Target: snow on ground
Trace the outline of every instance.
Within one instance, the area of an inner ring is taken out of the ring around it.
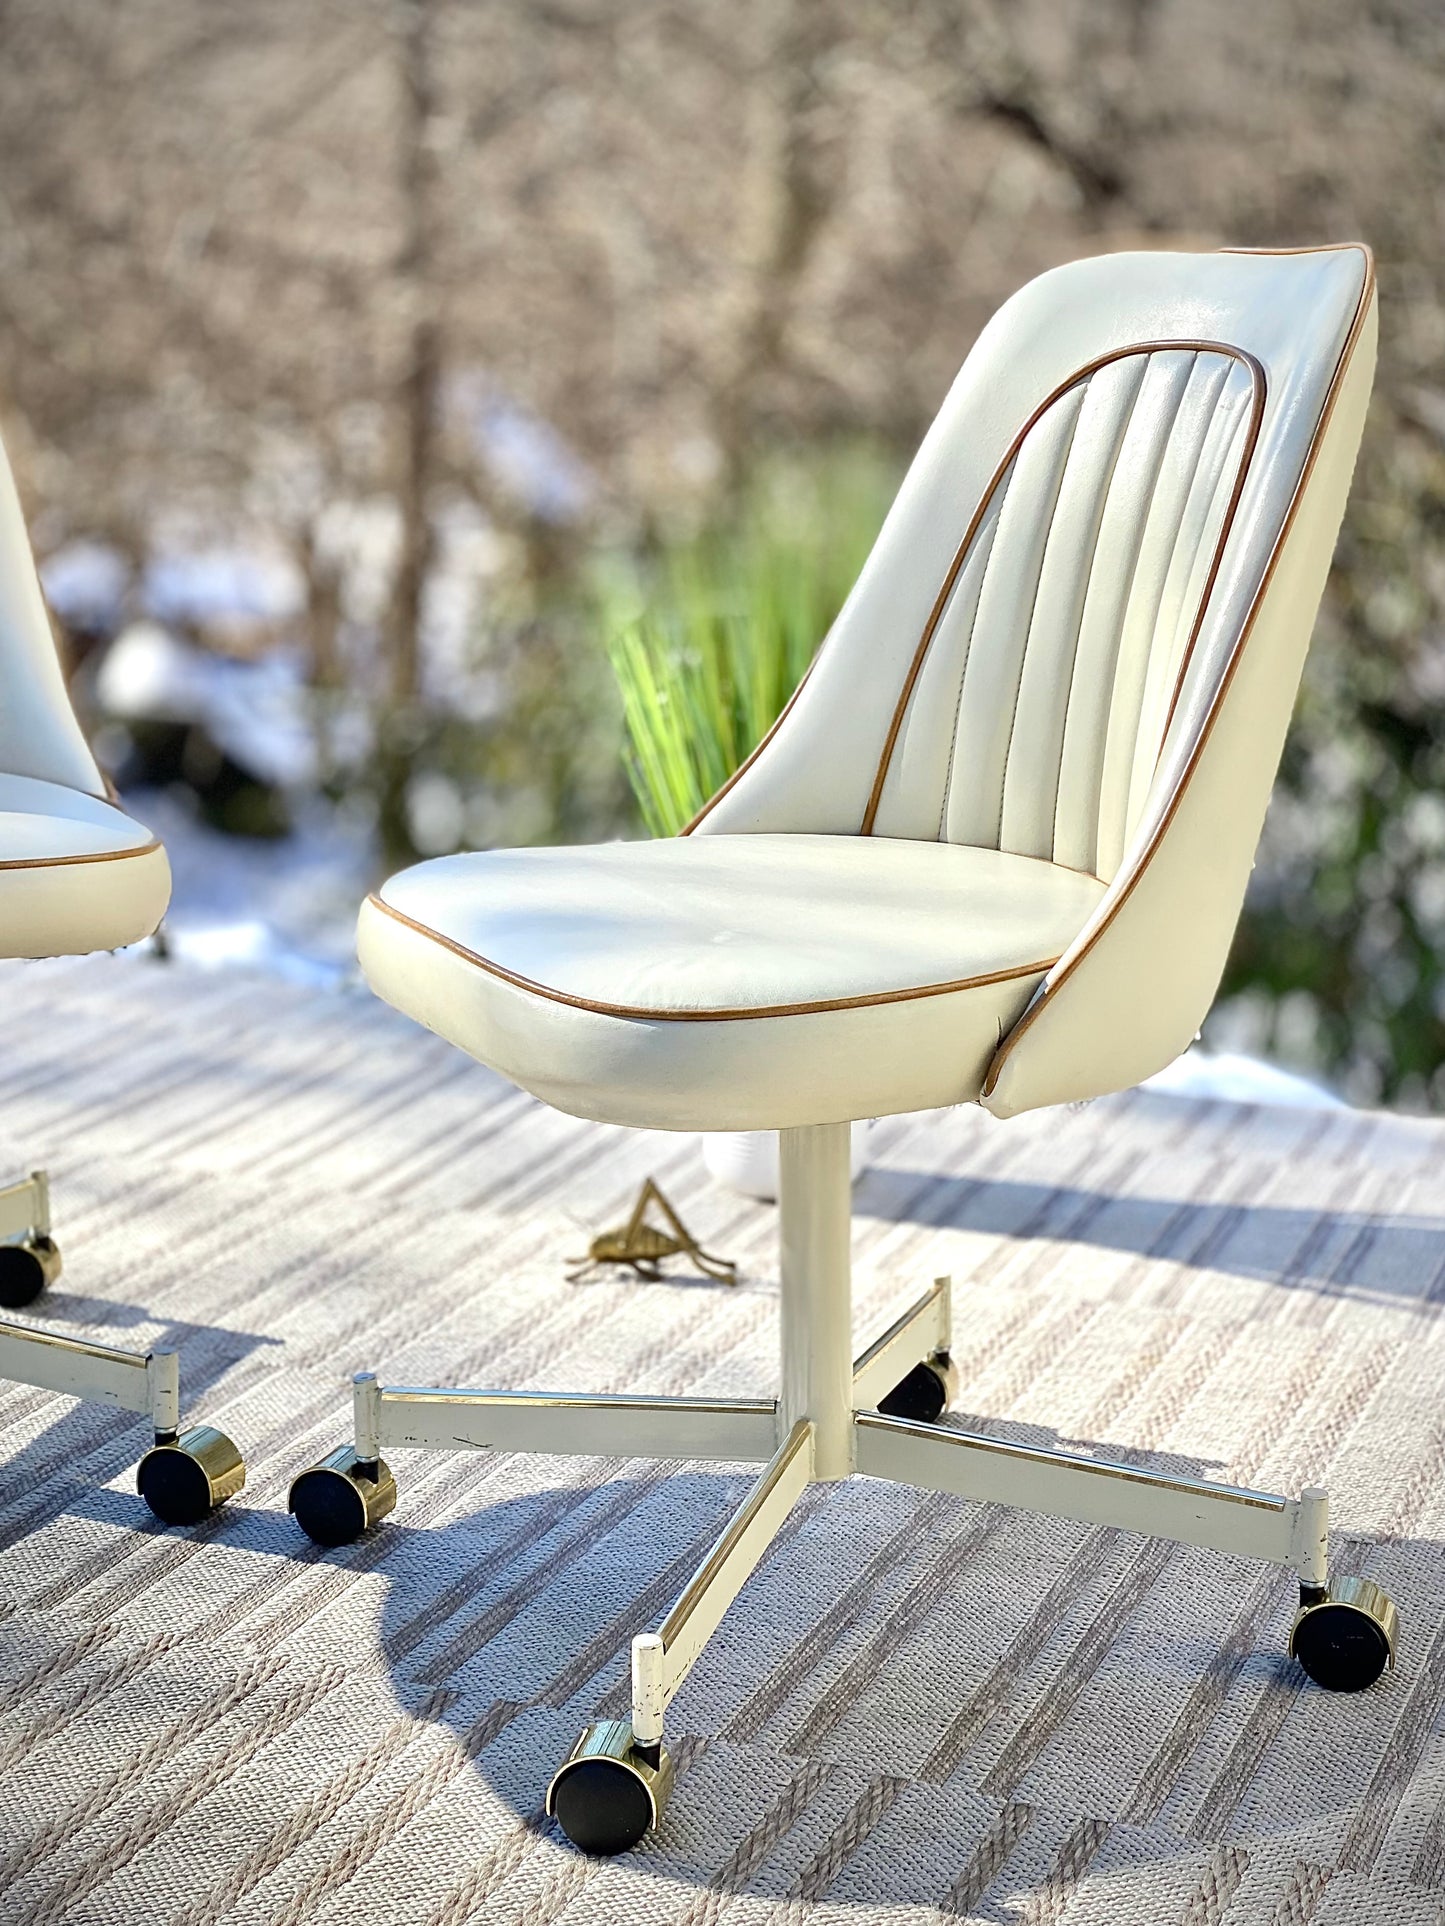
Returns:
[[[108,720],[204,723],[213,741],[259,781],[293,789],[315,784],[318,762],[303,661],[296,653],[276,648],[255,661],[224,657],[195,646],[155,621],[136,621],[122,630],[106,651],[94,679],[94,697]]]
[[[225,835],[200,822],[182,800],[162,789],[135,789],[123,798],[127,811],[158,835],[167,848],[173,875],[172,901],[163,927],[171,954],[202,967],[248,967],[319,986],[339,985],[355,974],[354,933],[358,906],[379,878],[371,831],[318,799],[296,805],[294,832],[274,841]]]
[[[1347,1108],[1343,1099],[1319,1083],[1271,1063],[1234,1052],[1208,1052],[1197,1045],[1141,1086],[1155,1093],[1175,1097],[1211,1099],[1299,1108]]]

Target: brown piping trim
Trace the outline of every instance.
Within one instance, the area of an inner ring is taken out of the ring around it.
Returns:
[[[401,912],[373,892],[367,901],[392,919],[494,977],[524,991],[573,1008],[621,1019],[672,1022],[722,1022],[822,1013],[921,999],[986,986],[1048,971],[1058,959],[1040,961],[974,977],[893,991],[804,1003],[739,1008],[733,1007],[680,1011],[654,1009],[601,1002],[562,992],[512,972]]]
[[[1240,255],[1291,256],[1315,253],[1328,253],[1343,252],[1352,248],[1362,253],[1369,262],[1369,273],[1373,279],[1373,254],[1367,244],[1358,241],[1346,243],[1326,243],[1295,246],[1239,245],[1222,247],[1216,252]]]
[[[1264,370],[1256,358],[1231,344],[1204,340],[1171,340],[1132,344],[1109,351],[1078,368],[1048,394],[1023,423],[991,476],[952,560],[926,622],[898,698],[861,825],[860,834],[871,835],[896,742],[923,663],[978,530],[1000,484],[1031,431],[1063,396],[1108,364],[1131,357],[1169,351],[1222,354],[1243,363],[1250,372],[1254,394],[1250,434],[1188,649],[1202,626],[1204,605],[1212,588],[1257,439],[1263,412],[1266,381]]]
[[[163,848],[158,839],[153,839],[144,846],[113,852],[98,852],[51,858],[0,860],[0,872],[60,867],[120,860],[148,855]]]
[[[981,1098],[991,1097],[1007,1059],[1015,1045],[1108,930],[1148,868],[1178,810],[1218,718],[1304,496],[1356,346],[1374,298],[1376,282],[1373,252],[1360,242],[1327,247],[1267,250],[1222,250],[1278,254],[1340,252],[1353,247],[1363,254],[1365,271],[1361,295],[1297,484],[1258,588],[1241,628],[1240,635],[1179,781],[1145,851],[1100,925],[1057,978],[1046,982],[997,1051],[983,1083]]]

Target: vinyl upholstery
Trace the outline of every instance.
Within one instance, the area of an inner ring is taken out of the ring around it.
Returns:
[[[1033,426],[1002,476],[966,555],[908,703],[873,828],[878,833],[998,847],[1106,876],[1115,870],[1147,789],[1202,589],[1248,448],[1256,384],[1250,364],[1213,350],[1133,353],[1110,361],[1064,392]]]
[[[936,1104],[974,1094],[1005,1029],[1104,892],[1097,879],[1034,859],[958,845],[873,838],[768,835],[516,850],[440,859],[401,873],[362,914],[361,953],[374,984],[396,986],[411,1014],[564,1109],[586,1108],[594,1088],[607,1088],[610,1114],[659,1127],[696,1116],[751,1119],[760,1084],[782,1108],[774,1124],[808,1120],[819,1101],[850,1108],[865,1033],[876,1094],[911,1109],[925,1056]],[[535,1048],[539,1020],[554,1039],[543,1063]]]
[[[82,954],[136,942],[156,929],[170,897],[170,873],[165,853],[152,836],[104,796],[104,782],[75,719],[62,677],[11,471],[0,450],[0,959]]]
[[[1125,254],[1078,262],[1040,278],[1011,299],[978,340],[915,460],[864,570],[803,688],[768,741],[682,839],[594,851],[497,852],[442,859],[394,877],[362,913],[360,959],[378,993],[561,1108],[615,1121],[679,1128],[774,1127],[981,1099],[1001,1114],[1126,1086],[1185,1048],[1212,1000],[1233,932],[1348,486],[1374,365],[1374,279],[1367,251],[1351,246],[1286,254]]]

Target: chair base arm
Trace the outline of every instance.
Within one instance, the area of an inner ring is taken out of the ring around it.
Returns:
[[[1324,1584],[1328,1506],[1323,1491],[1310,1491],[1297,1500],[1201,1480],[1175,1478],[1137,1467],[1066,1452],[1044,1450],[977,1434],[861,1411],[856,1418],[856,1468],[862,1474],[979,1501],[1131,1531],[1290,1566],[1305,1584]]]
[[[153,1513],[168,1524],[196,1523],[243,1488],[246,1468],[240,1451],[224,1433],[205,1425],[180,1430],[179,1355],[171,1349],[143,1352],[101,1344],[10,1322],[0,1322],[0,1378],[148,1417],[155,1441],[138,1466],[137,1489]],[[0,1238],[23,1233],[23,1242],[0,1244],[0,1257],[32,1253],[43,1272],[42,1285],[60,1274],[60,1254],[50,1237],[49,1189],[44,1171],[0,1192]]]
[[[551,1783],[547,1807],[570,1838],[590,1852],[622,1851],[656,1821],[673,1783],[663,1732],[668,1706],[808,1484],[855,1473],[993,1504],[1113,1527],[1282,1564],[1299,1579],[1301,1605],[1289,1649],[1313,1679],[1333,1690],[1360,1690],[1393,1662],[1397,1623],[1392,1602],[1367,1579],[1330,1580],[1327,1557],[1328,1499],[1320,1489],[1289,1498],[1060,1451],[1042,1450],[936,1424],[952,1392],[950,1281],[940,1278],[847,1369],[848,1319],[816,1284],[831,1276],[846,1299],[847,1272],[823,1212],[817,1224],[801,1209],[784,1232],[781,1338],[783,1395],[777,1402],[390,1388],[364,1373],[354,1381],[354,1442],[297,1480],[295,1511],[304,1528],[311,1497],[353,1537],[390,1510],[396,1494],[383,1449],[505,1450],[763,1464],[761,1474],[660,1625],[632,1640],[631,1718],[603,1718],[588,1726]],[[831,1172],[836,1213],[846,1219],[847,1187]]]
[[[179,1359],[174,1351],[141,1352],[97,1344],[7,1322],[0,1324],[0,1379],[27,1385],[148,1417],[154,1442],[137,1469],[137,1490],[155,1516],[170,1524],[196,1524],[242,1489],[246,1477],[243,1456],[228,1435],[207,1424],[180,1429]]]
[[[0,1240],[48,1236],[51,1227],[48,1176],[44,1170],[34,1170],[26,1177],[0,1189]]]
[[[794,1426],[668,1613],[656,1633],[639,1635],[632,1644],[633,1733],[640,1744],[661,1744],[665,1710],[748,1577],[753,1573],[788,1515],[813,1478],[813,1427],[802,1421]]]
[[[359,1404],[356,1446],[359,1458],[374,1458],[383,1450],[416,1449],[446,1450],[499,1449],[541,1454],[660,1458],[709,1462],[766,1462],[777,1448],[778,1409],[774,1400],[721,1400],[480,1390],[464,1391],[382,1387],[366,1376],[358,1381]]]
[[[854,1362],[852,1377],[852,1402],[855,1410],[872,1410],[922,1362],[937,1360],[941,1366],[948,1363],[952,1338],[951,1278],[943,1275]]]

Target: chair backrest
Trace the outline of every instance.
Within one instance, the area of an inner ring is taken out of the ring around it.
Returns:
[[[708,806],[697,824],[713,831],[789,829],[953,840],[1039,856],[1110,878],[1140,821],[1165,737],[1190,686],[1216,685],[1292,500],[1350,330],[1373,282],[1367,251],[1350,246],[1294,253],[1120,254],[1076,262],[1040,277],[1005,304],[979,338],[914,461],[859,580],[792,708],[760,754]]]
[[[1115,872],[1151,779],[1184,663],[1198,627],[1261,425],[1266,379],[1256,359],[1231,347],[1202,342],[1195,346],[1130,346],[1073,377],[1035,412],[990,483],[925,632],[896,709],[897,728],[865,826],[876,834],[963,842],[1049,860],[1108,879]]]
[[[1354,245],[1288,252],[1134,253],[1080,261],[1042,276],[1009,301],[980,336],[912,465],[867,564],[803,685],[766,743],[690,826],[694,833],[806,832],[952,840],[1044,858],[1098,875],[1110,889],[999,1048],[983,1097],[1000,1114],[1127,1086],[1185,1048],[1212,1001],[1234,930],[1346,496],[1373,374],[1377,308],[1369,250]]]
[[[98,796],[105,795],[105,783],[78,725],[67,694],[9,461],[0,447],[0,773],[38,778]]]

